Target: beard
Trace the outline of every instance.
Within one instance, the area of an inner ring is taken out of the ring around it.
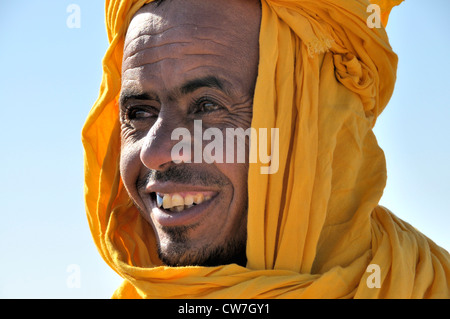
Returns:
[[[244,216],[241,223],[236,232],[231,236],[219,242],[198,244],[193,243],[189,234],[196,229],[198,225],[164,227],[166,226],[156,226],[148,218],[144,217],[152,227],[157,238],[157,250],[159,258],[165,265],[174,267],[187,266],[200,266],[211,267],[215,266],[235,263],[245,267],[247,262],[246,254],[247,232],[247,218],[248,204],[247,201],[242,209],[241,215]],[[204,186],[209,186],[213,185],[217,188],[224,186],[228,182],[217,176],[211,175],[204,171],[193,171],[184,165],[177,165],[169,168],[163,172],[151,170],[144,176],[138,179],[136,186],[137,189],[143,189],[148,184],[155,182],[164,182],[169,181],[181,184],[194,184]],[[142,216],[148,216],[148,213],[140,209],[136,202],[132,199]]]
[[[246,231],[239,232],[241,237],[233,238],[223,243],[214,245],[206,245],[199,247],[192,247],[188,239],[188,232],[196,226],[179,226],[177,227],[166,227],[162,229],[165,235],[164,238],[160,238],[158,245],[158,255],[160,259],[165,265],[174,267],[187,266],[197,266],[212,267],[222,265],[235,263],[241,266],[245,267],[247,262],[246,253]]]

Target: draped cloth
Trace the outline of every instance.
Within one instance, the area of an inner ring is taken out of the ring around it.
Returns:
[[[377,1],[381,8],[382,27],[368,28],[368,0],[262,0],[259,67],[254,96],[252,128],[279,128],[279,143],[269,146],[279,150],[279,170],[274,174],[261,174],[260,168],[267,165],[259,162],[250,164],[248,180],[249,207],[248,212],[247,267],[232,264],[213,267],[167,267],[162,264],[156,253],[156,238],[151,226],[143,219],[128,197],[119,175],[120,131],[118,104],[124,40],[128,24],[136,11],[150,0],[106,0],[106,25],[110,45],[103,60],[103,76],[99,96],[88,116],[82,134],[85,156],[85,201],[88,220],[95,244],[105,262],[125,280],[112,295],[116,298],[450,298],[450,255],[414,228],[379,205],[387,177],[384,155],[372,131],[376,121],[391,97],[396,79],[397,56],[392,50],[384,27],[391,7],[402,1]],[[373,285],[373,276],[377,276],[378,284]]]

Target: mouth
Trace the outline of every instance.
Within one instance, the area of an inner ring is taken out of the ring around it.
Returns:
[[[186,226],[199,223],[202,219],[213,212],[212,206],[218,193],[211,191],[182,191],[173,193],[151,192],[150,196],[152,203],[152,208],[151,213],[154,220],[162,226],[170,227],[173,226]]]
[[[194,206],[199,205],[206,201],[208,201],[212,198],[212,194],[208,192],[190,192],[188,193],[165,193],[152,193],[152,196],[155,200],[158,208],[168,210],[172,212],[181,212],[190,208]]]

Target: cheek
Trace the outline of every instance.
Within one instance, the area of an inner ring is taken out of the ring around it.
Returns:
[[[246,205],[248,188],[249,151],[249,138],[244,134],[227,134],[226,130],[222,130],[225,136],[222,147],[223,147],[223,162],[215,164],[224,176],[225,175],[230,182],[233,188],[232,201],[235,205],[239,206],[238,210],[242,209],[242,205]],[[233,154],[227,154],[232,150]]]
[[[122,180],[124,185],[131,197],[135,199],[138,195],[136,187],[136,183],[139,178],[142,167],[142,164],[140,160],[140,148],[136,145],[131,145],[126,143],[122,144],[120,160],[120,172]]]
[[[232,205],[236,205],[238,210],[242,210],[242,206],[246,206],[248,188],[247,186],[248,168],[248,164],[244,163],[225,163],[221,164],[216,164],[221,173],[227,177],[231,184],[233,189],[232,192]]]
[[[227,176],[232,186],[229,191],[226,202],[228,214],[225,220],[225,224],[220,224],[221,228],[220,233],[236,236],[241,235],[246,231],[246,222],[248,207],[248,189],[247,184],[248,168],[248,164],[229,164],[223,163],[225,164],[217,164],[219,169],[223,175]]]

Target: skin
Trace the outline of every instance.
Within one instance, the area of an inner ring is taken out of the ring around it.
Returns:
[[[248,196],[247,192],[248,152],[245,163],[194,163],[175,163],[170,151],[179,140],[171,140],[171,134],[175,128],[186,128],[194,137],[194,120],[202,120],[203,131],[208,128],[218,128],[225,134],[225,128],[249,128],[251,124],[253,95],[257,75],[258,59],[258,42],[261,11],[259,1],[247,0],[222,1],[218,0],[167,0],[160,3],[151,3],[141,8],[132,19],[127,32],[124,49],[120,103],[120,114],[122,141],[120,170],[122,179],[130,197],[143,216],[152,226],[158,240],[158,249],[161,260],[169,266],[197,265],[210,266],[233,263],[245,265],[246,228]],[[184,213],[171,213],[155,207],[155,195],[157,193],[202,192],[214,196],[208,202],[198,206],[196,215],[191,218],[180,218]],[[210,141],[203,141],[203,148]]]

